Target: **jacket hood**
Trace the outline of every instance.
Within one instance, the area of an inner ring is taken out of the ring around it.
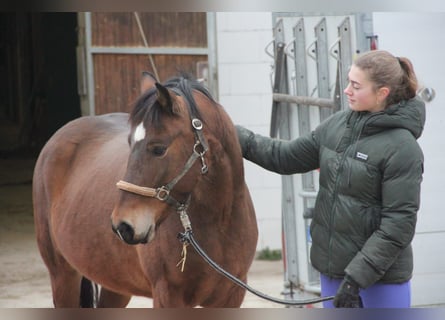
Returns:
[[[363,131],[364,134],[372,134],[390,128],[401,128],[409,130],[417,140],[422,134],[425,123],[426,114],[425,107],[425,103],[420,98],[416,97],[415,98],[392,105],[387,108],[381,113],[375,116],[370,116]]]

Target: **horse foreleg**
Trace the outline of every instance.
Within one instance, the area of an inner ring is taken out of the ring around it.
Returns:
[[[194,306],[192,301],[186,301],[184,292],[183,291],[184,288],[176,287],[171,286],[166,279],[164,279],[157,282],[153,287],[153,308],[185,308]]]
[[[241,305],[244,299],[245,295],[245,290],[240,287],[236,286],[238,287],[232,287],[232,289],[227,292],[225,296],[220,299],[218,299],[219,301],[214,305],[211,307],[235,308],[239,308]]]
[[[228,286],[220,284],[221,285],[217,286],[218,289],[203,302],[201,306],[203,307],[220,308],[239,308],[241,305],[244,299],[246,291],[239,286],[233,286],[233,284],[229,284]],[[246,280],[241,280],[244,282]]]
[[[78,308],[80,305],[81,282],[82,276],[73,268],[69,264],[62,255],[58,254],[54,249],[51,241],[48,236],[49,233],[39,232],[40,237],[38,242],[42,257],[48,269],[50,278],[54,307],[59,308]]]
[[[63,269],[58,267],[55,271],[50,270],[50,274],[53,297],[54,307],[59,308],[78,308],[80,305],[80,295],[81,279],[81,275],[74,270],[70,268]]]
[[[98,306],[100,308],[123,308],[127,306],[131,298],[131,296],[123,295],[107,289],[105,288],[101,288],[100,296]]]

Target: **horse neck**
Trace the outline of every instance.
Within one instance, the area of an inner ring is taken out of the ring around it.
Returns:
[[[232,174],[237,183],[235,187],[239,185],[239,182],[244,182],[244,174],[243,159],[237,136],[236,130],[230,118],[222,106],[218,105],[219,106],[212,106],[210,109],[204,110],[206,119],[206,123],[212,124],[212,128],[205,133],[209,141],[211,157],[212,162],[218,171],[225,169],[225,166],[229,166]],[[221,159],[226,159],[224,163],[221,164]]]
[[[207,227],[217,226],[222,229],[229,224],[235,212],[234,208],[239,207],[238,203],[245,195],[245,190],[244,175],[242,163],[242,156],[240,152],[233,151],[232,147],[213,136],[208,138],[209,148],[209,152],[206,156],[206,161],[208,161],[209,170],[205,175],[201,176],[192,195],[192,202],[194,199],[196,211],[195,215],[200,215],[199,219],[204,223],[207,222]]]
[[[209,150],[205,157],[210,171],[200,179],[196,194],[200,199],[200,206],[206,206],[212,210],[219,210],[225,215],[232,214],[232,206],[236,204],[239,199],[244,197],[245,193],[245,188],[243,160],[241,150],[239,145],[235,128],[230,118],[221,105],[210,105],[207,103],[205,108],[201,108],[201,112],[205,121],[205,127],[204,134],[209,145]],[[196,100],[202,99],[202,95],[196,95]],[[203,105],[204,100],[201,100],[201,105]]]

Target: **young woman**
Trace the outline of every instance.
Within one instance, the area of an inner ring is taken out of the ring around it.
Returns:
[[[423,102],[416,97],[417,82],[411,62],[406,58],[398,58],[387,52],[379,50],[360,54],[350,68],[348,86],[344,91],[348,98],[350,109],[336,113],[322,123],[311,133],[291,141],[287,141],[261,136],[237,125],[239,139],[245,158],[269,170],[282,174],[302,173],[319,168],[320,172],[319,190],[310,229],[312,238],[311,263],[320,272],[322,296],[335,295],[335,300],[324,303],[324,307],[338,307],[401,308],[410,307],[410,281],[413,269],[413,261],[411,244],[415,231],[417,213],[420,201],[420,189],[423,171],[423,153],[417,142],[423,130],[425,119],[425,107]]]

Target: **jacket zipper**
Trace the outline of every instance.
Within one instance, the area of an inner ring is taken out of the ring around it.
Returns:
[[[354,141],[356,128],[362,117],[362,113],[360,112],[357,118],[354,122],[353,126],[351,130],[351,141],[346,149],[343,152],[342,158],[341,158],[337,172],[334,188],[333,195],[333,201],[330,214],[329,221],[329,233],[328,256],[328,275],[332,274],[331,273],[331,264],[332,258],[331,260],[332,250],[332,243],[333,229],[335,218],[334,214],[338,197],[338,192],[339,178],[344,168],[344,164],[349,150],[353,144],[351,142]]]

